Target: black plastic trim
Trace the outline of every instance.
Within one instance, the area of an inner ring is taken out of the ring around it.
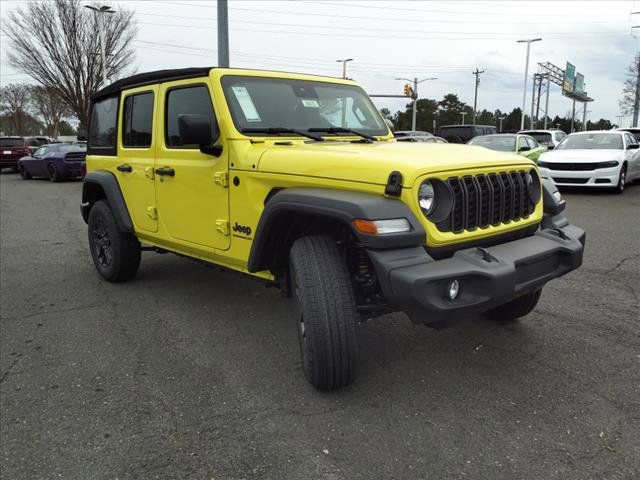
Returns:
[[[358,239],[366,248],[373,249],[398,248],[425,244],[426,235],[422,226],[406,204],[399,200],[375,194],[316,188],[291,188],[281,190],[271,196],[266,203],[257,227],[248,262],[248,271],[253,272],[266,269],[265,260],[269,254],[266,250],[271,226],[280,214],[293,213],[311,214],[320,217],[327,217],[342,222],[350,227]],[[373,220],[400,218],[406,218],[411,226],[411,231],[405,233],[382,235],[363,234],[353,228],[352,221],[357,218]]]
[[[116,178],[111,172],[98,170],[90,172],[84,177],[81,210],[83,218],[87,223],[90,210],[92,206],[88,186],[92,184],[98,185],[104,193],[113,214],[119,230],[124,233],[134,233],[133,224],[126,205],[123,195]]]
[[[546,178],[542,179],[543,204],[543,208],[544,212],[553,216],[554,216],[562,212],[566,208],[566,203],[563,199],[558,202],[553,196],[554,192],[558,192],[558,189],[554,182]]]
[[[410,248],[368,252],[385,299],[394,307],[406,311],[414,322],[429,323],[453,319],[482,312],[503,304],[530,291],[542,288],[547,282],[579,267],[582,263],[585,240],[585,234],[583,230],[568,223],[562,227],[542,229],[533,236],[487,248],[470,248],[458,251],[450,259],[436,260],[420,248]],[[448,300],[447,287],[452,280],[458,280],[460,288],[458,297],[454,300]],[[562,218],[546,218],[552,224],[563,223]]]

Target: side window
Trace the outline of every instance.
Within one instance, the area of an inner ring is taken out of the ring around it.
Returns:
[[[566,137],[566,133],[565,135],[564,132],[557,132],[556,131],[555,136],[556,141],[560,141]]]
[[[179,133],[178,119],[181,114],[198,114],[210,117],[212,128],[212,138],[215,142],[217,136],[216,131],[216,122],[211,99],[207,87],[203,85],[173,89],[168,91],[166,100],[165,137],[166,146],[170,148],[199,148],[195,145],[182,145]]]
[[[637,142],[634,136],[629,133],[627,133],[625,134],[627,147],[632,144],[636,144]]]
[[[522,149],[524,147],[529,147],[529,146],[526,140],[527,140],[526,137],[521,137],[523,136],[519,137],[518,138],[518,150]]]
[[[106,98],[94,103],[91,113],[89,130],[88,145],[88,153],[98,155],[116,155],[117,128],[118,96],[114,96]]]
[[[533,138],[527,138],[527,140],[531,148],[537,148],[539,145],[537,141]]]
[[[124,104],[123,117],[123,127],[122,138],[123,146],[127,147],[142,148],[150,147],[152,139],[153,109],[154,96],[152,92],[146,92],[144,93],[131,95],[126,97]]]
[[[47,148],[45,147],[41,147],[34,152],[33,156],[44,156],[47,152]]]

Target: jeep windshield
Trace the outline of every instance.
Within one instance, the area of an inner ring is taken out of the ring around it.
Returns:
[[[280,78],[275,78],[229,75],[222,78],[222,85],[235,127],[238,131],[251,136],[280,135],[284,134],[306,136],[308,132],[317,132],[327,136],[357,136],[368,137],[388,135],[388,128],[365,92],[356,86],[326,82]]]

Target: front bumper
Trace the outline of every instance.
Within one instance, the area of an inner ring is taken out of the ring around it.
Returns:
[[[552,170],[544,167],[540,168],[541,175],[547,176],[553,179],[556,185],[563,186],[580,186],[602,188],[616,186],[618,182],[620,173],[620,166],[605,168],[593,170],[581,171]]]
[[[532,236],[482,249],[476,247],[459,250],[450,258],[435,261],[420,247],[404,249],[369,252],[383,293],[389,303],[407,312],[413,321],[424,323],[439,322],[491,309],[526,293],[540,288],[551,279],[559,277],[579,267],[582,261],[585,238],[584,231],[568,223],[561,214],[551,218],[546,214],[541,228]],[[459,293],[455,300],[450,300],[447,294],[449,285],[454,280],[459,281]]]

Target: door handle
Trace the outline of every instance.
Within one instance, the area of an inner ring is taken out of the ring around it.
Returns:
[[[118,171],[123,172],[132,172],[132,168],[130,165],[126,164],[121,164],[123,165],[119,165],[116,167]]]
[[[161,167],[163,168],[159,168],[155,169],[155,173],[158,175],[163,176],[169,176],[174,177],[175,175],[175,171],[173,168],[167,167]]]

